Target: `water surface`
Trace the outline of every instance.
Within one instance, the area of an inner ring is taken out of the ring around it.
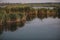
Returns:
[[[0,40],[60,40],[60,15],[59,15],[54,12],[53,11],[53,15],[51,14],[43,14],[45,13],[41,14],[42,12],[41,13],[39,12],[38,11],[37,15],[33,15],[35,14],[31,15],[27,14],[26,17],[26,19],[24,15],[24,18],[27,20],[25,20],[19,19],[22,21],[19,22],[15,22],[5,24],[7,23],[3,24],[5,25],[0,25]]]

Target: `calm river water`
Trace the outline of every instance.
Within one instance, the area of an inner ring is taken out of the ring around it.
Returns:
[[[2,26],[0,24],[0,40],[60,40],[60,19],[57,17],[53,18],[55,17],[49,17],[43,18],[35,17],[35,18],[31,20],[30,18],[29,20],[29,16],[27,20],[27,21],[19,23],[14,23]],[[17,24],[18,24],[18,25],[17,26]]]

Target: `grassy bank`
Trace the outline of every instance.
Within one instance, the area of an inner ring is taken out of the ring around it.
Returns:
[[[4,8],[0,8],[0,21],[1,23],[7,21],[17,21],[17,19],[20,20],[22,19],[23,21],[23,19],[30,20],[36,17],[41,18],[41,19],[48,16],[49,17],[56,17],[58,14],[60,16],[58,12],[59,10],[57,9],[60,9],[55,7],[52,9],[47,8],[49,9],[44,8],[41,8],[35,9],[29,6],[25,5],[14,5],[16,6],[12,5],[8,5]],[[26,18],[25,19],[25,17],[26,17]]]

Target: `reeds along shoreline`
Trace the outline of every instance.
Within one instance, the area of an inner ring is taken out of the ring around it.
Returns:
[[[13,8],[15,9],[12,11],[10,11],[12,10],[7,8],[5,9],[0,9],[0,34],[2,34],[2,31],[5,31],[3,30],[8,31],[14,31],[19,27],[23,27],[27,20],[28,21],[32,21],[34,18],[38,17],[36,18],[42,19],[50,17],[55,18],[57,17],[60,18],[60,10],[59,12],[60,9],[59,8],[49,9],[43,8],[39,9],[27,8],[27,6],[25,10],[23,7],[23,11],[21,7],[21,9],[18,8],[18,9]],[[19,9],[19,11],[17,10]]]
[[[40,18],[41,19],[49,17],[57,18],[56,17],[60,18],[60,14],[59,10],[60,10],[59,8],[48,9],[44,8],[36,9],[29,7],[13,7],[9,8],[5,7],[7,8],[2,8],[4,9],[0,8],[0,24],[4,23],[5,22],[9,23],[10,22],[14,22],[27,21],[32,19],[36,17]]]

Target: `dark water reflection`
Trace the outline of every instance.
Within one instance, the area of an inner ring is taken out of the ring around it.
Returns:
[[[4,23],[3,25],[0,25],[0,40],[34,40],[32,39],[37,40],[60,40],[60,12],[51,14],[50,12],[50,15],[46,14],[43,14],[46,12],[43,13],[39,11],[38,14],[30,14],[26,15],[26,19],[25,17],[26,20],[21,19],[21,20],[22,21],[18,22]]]

